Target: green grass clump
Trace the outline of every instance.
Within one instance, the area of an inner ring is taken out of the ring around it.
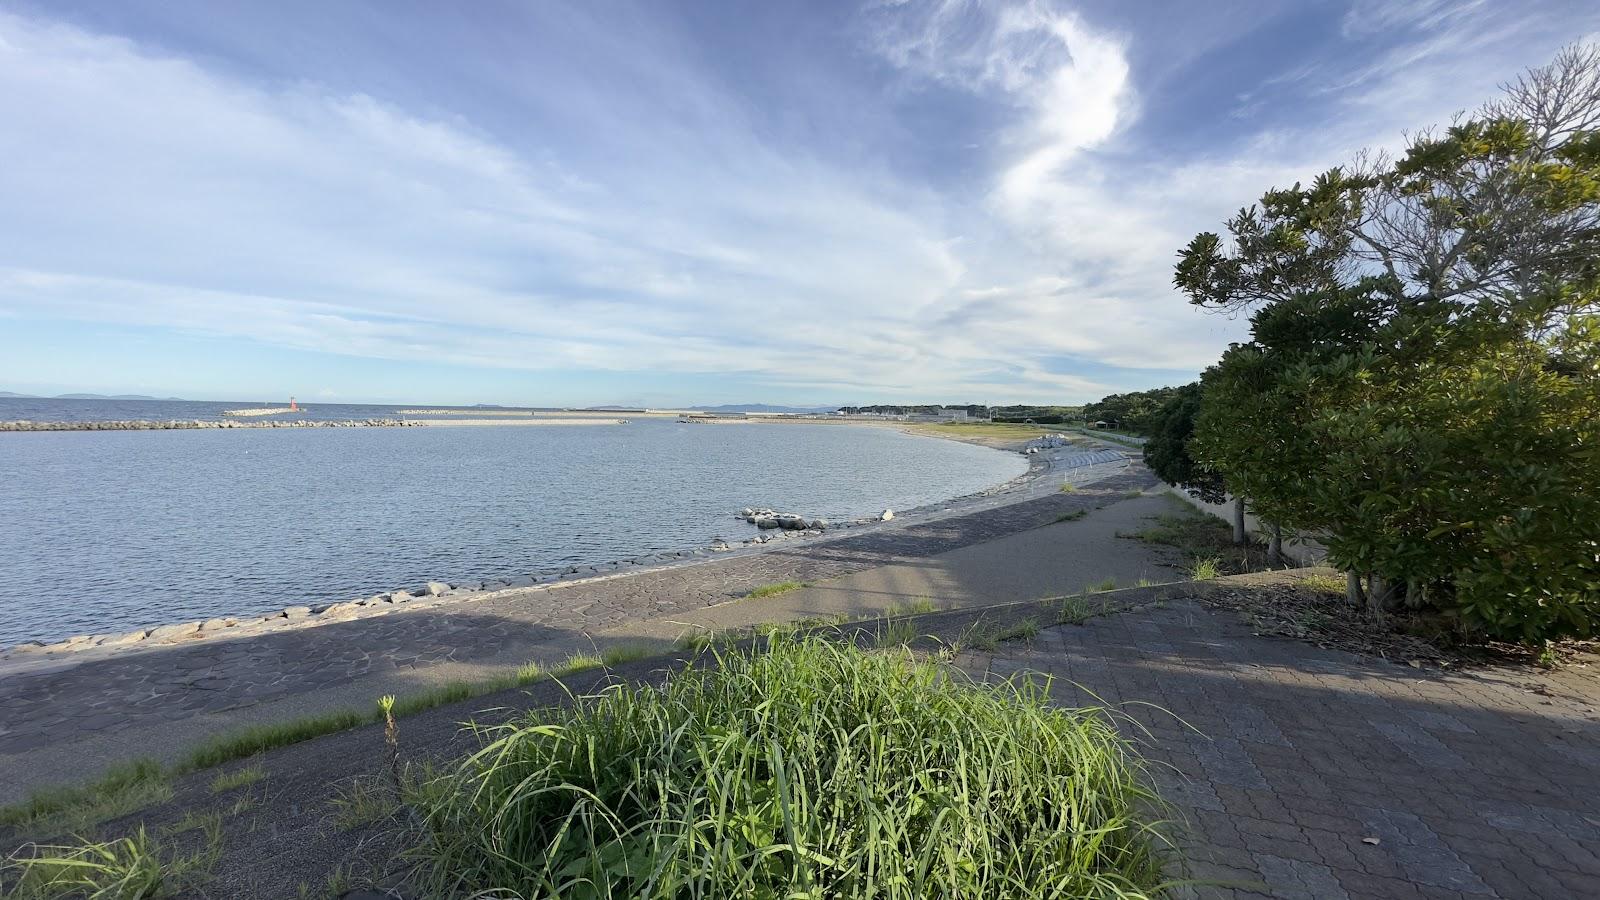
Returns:
[[[1196,560],[1193,564],[1190,573],[1192,579],[1198,581],[1215,579],[1221,576],[1221,560],[1213,557]]]
[[[600,655],[587,653],[576,653],[571,655],[559,665],[550,670],[550,675],[557,678],[569,676],[583,672],[604,667],[607,663]]]
[[[874,645],[880,648],[896,646],[903,646],[916,640],[919,635],[915,623],[905,619],[884,619],[877,633],[874,637]]]
[[[607,667],[613,667],[650,656],[652,652],[649,648],[638,645],[618,645],[606,649],[601,656],[603,665]]]
[[[1013,626],[1001,630],[996,634],[997,641],[1004,642],[1018,640],[1031,640],[1038,635],[1040,628],[1038,623],[1035,619],[1029,618]]]
[[[1065,493],[1076,493],[1077,489],[1076,486],[1069,482],[1064,482],[1060,487],[1060,492]]]
[[[776,596],[802,589],[808,586],[805,582],[795,581],[784,581],[760,586],[752,590],[745,595],[744,599],[749,600]]]
[[[949,648],[950,652],[957,653],[972,650],[991,652],[998,648],[998,631],[992,623],[980,618],[961,631]]]
[[[258,760],[248,765],[229,772],[220,773],[209,783],[209,788],[212,793],[221,793],[253,784],[265,777],[265,771],[261,762]]]
[[[1115,577],[1108,577],[1096,583],[1086,586],[1085,591],[1092,593],[1104,592],[1116,590],[1118,585]]]
[[[1170,502],[1180,511],[1154,517],[1155,524],[1136,532],[1118,535],[1175,548],[1186,560],[1185,565],[1192,570],[1200,563],[1208,561],[1214,564],[1217,574],[1211,577],[1257,571],[1266,567],[1265,548],[1252,543],[1237,546],[1233,543],[1231,526],[1221,519],[1194,509],[1169,493]]]
[[[278,723],[254,726],[208,740],[195,749],[185,760],[181,767],[185,771],[201,769],[330,733],[355,727],[373,721],[372,715],[347,709]]]
[[[22,803],[0,809],[0,828],[12,828],[27,834],[43,837],[79,832],[98,824],[170,799],[173,792],[170,776],[154,759],[139,759],[112,767],[101,778],[83,785],[42,789],[33,793]]]
[[[930,598],[922,597],[902,603],[898,602],[891,605],[885,609],[883,615],[890,618],[904,616],[930,614],[938,611],[938,608]]]
[[[491,742],[448,775],[410,791],[409,802],[423,819],[424,842],[413,851],[424,894],[458,896],[484,892],[530,898],[829,897],[1146,898],[1160,891],[1159,836],[1144,816],[1158,806],[1138,759],[1101,711],[1054,709],[1042,687],[1025,678],[988,685],[902,651],[872,652],[818,638],[776,642],[760,652],[728,654],[713,669],[688,669],[659,688],[624,685],[483,733]]]
[[[1346,579],[1340,576],[1318,573],[1305,576],[1297,580],[1297,584],[1314,592],[1335,596],[1345,596],[1347,589]]]
[[[10,886],[4,896],[11,900],[65,900],[72,897],[87,900],[149,900],[178,896],[204,879],[221,854],[220,820],[213,816],[198,826],[204,831],[205,847],[191,856],[171,857],[158,841],[150,837],[142,826],[126,837],[106,842],[86,842],[71,846],[29,845],[0,864],[0,882]]]
[[[1057,613],[1057,623],[1079,625],[1091,618],[1105,613],[1107,609],[1105,602],[1091,600],[1087,593],[1062,598]]]
[[[1059,515],[1054,521],[1055,524],[1082,519],[1088,515],[1088,510],[1080,509]]]
[[[388,819],[400,809],[400,801],[394,788],[384,780],[382,776],[365,775],[356,777],[336,790],[335,795],[329,802],[333,812],[333,822],[336,829],[343,832],[366,827]]]

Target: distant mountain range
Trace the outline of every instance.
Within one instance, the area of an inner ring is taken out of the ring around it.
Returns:
[[[0,391],[0,398],[27,399],[84,400],[117,400],[140,401],[181,401],[183,398],[169,397],[162,398],[144,395],[108,395],[81,393],[59,395],[52,397],[48,397]]]

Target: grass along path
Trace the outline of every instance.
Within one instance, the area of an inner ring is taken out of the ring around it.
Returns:
[[[202,875],[234,896],[336,896],[351,885],[388,885],[402,847],[393,842],[398,830],[381,725],[370,724],[281,747],[219,771],[172,773],[165,782],[171,798],[84,831],[83,837],[111,843],[147,828],[150,853],[181,867],[186,879]],[[1161,603],[1199,586],[1168,585],[1081,597],[1053,598],[988,608],[935,611],[929,601],[914,602],[889,610],[896,618],[837,624],[808,623],[834,640],[894,648],[909,645],[921,655],[947,656],[959,649],[979,649],[1032,640],[1042,627],[1069,621],[1077,624],[1133,606]],[[567,705],[573,698],[615,689],[615,685],[661,684],[684,664],[699,659],[705,664],[730,651],[720,642],[699,652],[683,652],[619,663],[613,668],[583,670],[558,682],[553,678],[421,712],[399,722],[398,747],[408,785],[431,777],[429,761],[471,752],[477,745],[460,723],[471,720],[490,725],[516,717],[517,710]],[[221,822],[221,838],[212,842],[203,826]],[[23,835],[11,830],[11,846],[43,834]],[[781,637],[794,634],[790,628],[769,629]],[[209,861],[201,872],[191,860]]]
[[[764,650],[720,656],[713,667],[689,669],[660,688],[627,687],[485,731],[487,746],[450,773],[413,789],[407,797],[425,823],[425,841],[415,850],[428,896],[513,892],[522,897],[679,897],[879,896],[888,900],[946,896],[1008,898],[1153,896],[1162,883],[1159,834],[1145,816],[1160,807],[1136,755],[1100,710],[1053,709],[1031,679],[984,685],[901,651],[871,653],[846,644],[810,638],[776,641]]]
[[[75,833],[172,798],[171,781],[176,777],[359,726],[384,721],[383,709],[376,703],[368,710],[348,709],[236,730],[198,745],[178,764],[166,767],[146,758],[113,767],[100,777],[84,784],[36,791],[23,803],[0,808],[0,829],[46,837]],[[601,654],[575,654],[556,667],[545,669],[534,663],[499,678],[450,683],[399,697],[391,710],[396,717],[407,717],[444,705],[603,667],[613,667],[649,654],[646,649],[624,645],[611,648]],[[238,785],[221,777],[217,793]]]

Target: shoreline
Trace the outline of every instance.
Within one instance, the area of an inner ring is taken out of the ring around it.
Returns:
[[[378,695],[426,697],[522,670],[643,647],[671,650],[690,633],[738,626],[749,618],[799,618],[837,612],[870,617],[899,602],[932,595],[957,605],[975,588],[968,578],[998,565],[999,582],[984,591],[1037,590],[1052,579],[1065,581],[1050,594],[1075,593],[1110,573],[1131,584],[1161,561],[1125,565],[1127,556],[1155,552],[1117,537],[1130,526],[1126,504],[1166,503],[1133,497],[1157,484],[1144,468],[1113,453],[1120,462],[1088,466],[1048,464],[1009,491],[902,515],[885,523],[764,547],[572,578],[538,586],[383,604],[370,616],[337,618],[321,623],[283,619],[266,628],[230,628],[208,639],[177,639],[75,653],[25,654],[6,664],[0,678],[0,707],[8,710],[0,743],[0,803],[17,800],[39,786],[66,783],[137,753],[170,762],[217,736],[352,709],[369,710]],[[812,585],[781,597],[750,601],[749,594],[772,584]],[[1083,486],[1071,493],[1058,490],[1063,479]],[[1065,455],[1092,456],[1079,446]]]
[[[411,419],[320,420],[263,421],[230,419],[220,420],[108,420],[86,421],[43,421],[21,420],[0,421],[0,432],[40,433],[44,432],[116,431],[272,429],[296,428],[433,427],[540,426],[597,426],[626,424],[627,419],[615,418],[544,417],[520,419],[453,419],[445,420]]]
[[[818,528],[764,530],[746,540],[714,542],[707,546],[655,552],[592,564],[548,566],[520,575],[459,582],[429,581],[342,601],[298,603],[267,613],[219,614],[209,619],[160,623],[123,632],[78,635],[50,642],[32,638],[0,649],[0,674],[51,670],[135,651],[203,640],[242,637],[292,628],[306,628],[379,616],[404,608],[418,609],[485,599],[509,592],[615,579],[653,571],[766,552],[781,546],[823,543],[866,532],[894,529],[1021,502],[1059,490],[1058,484],[1044,484],[1063,456],[1072,456],[1073,444],[1029,455],[1023,445],[1031,442],[1001,441],[1002,446],[968,436],[932,434],[905,423],[858,423],[895,426],[904,433],[978,445],[1002,452],[1020,452],[1028,459],[1028,469],[1022,474],[979,491],[896,511],[890,520],[867,516]],[[1103,463],[1079,467],[1093,470]]]

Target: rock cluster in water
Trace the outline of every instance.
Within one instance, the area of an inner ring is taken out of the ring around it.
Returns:
[[[211,429],[337,427],[399,427],[422,426],[425,422],[397,419],[368,419],[364,420],[228,421],[184,420],[44,421],[17,420],[13,421],[0,421],[0,432],[30,432],[53,431]]]
[[[825,530],[828,526],[828,521],[820,518],[808,518],[799,514],[777,512],[766,508],[744,508],[739,515],[747,521],[761,529],[806,530]]]

